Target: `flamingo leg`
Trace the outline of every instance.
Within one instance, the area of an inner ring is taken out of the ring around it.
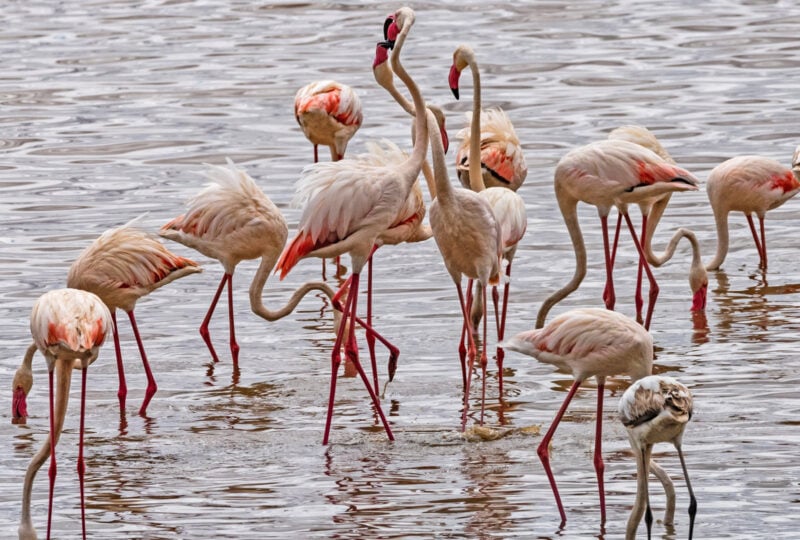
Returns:
[[[235,332],[233,298],[232,274],[228,274],[227,280],[228,282],[228,296],[229,318],[230,346],[232,357],[233,366],[238,367],[238,359],[240,348],[236,341]]]
[[[209,328],[209,324],[225,284],[228,278],[228,274],[226,272],[220,281],[218,288],[213,298],[210,306],[200,327],[199,332],[202,338],[209,350],[215,363],[219,361],[218,356],[213,346],[210,335]]]
[[[124,412],[125,404],[127,393],[127,388],[122,358],[118,328],[116,317],[116,309],[111,309],[111,313],[113,325],[113,334],[119,381],[118,396],[121,412]]]
[[[145,396],[139,412],[139,416],[146,416],[146,410],[150,401],[157,390],[157,385],[148,362],[146,355],[134,316],[133,309],[132,311],[127,312],[139,350],[148,383],[145,393]]]
[[[504,286],[502,309],[499,325],[498,340],[499,345],[504,339],[507,311],[510,289],[511,267],[512,261],[509,259],[506,269],[507,280]],[[502,398],[503,393],[503,373],[504,349],[501,347],[497,347],[497,363],[499,375],[499,390]]]
[[[456,284],[463,316],[464,318],[464,326],[462,332],[462,337],[465,332],[469,344],[467,358],[468,356],[468,364],[466,367],[462,364],[466,372],[464,391],[464,400],[462,416],[462,425],[461,427],[462,433],[465,429],[466,421],[469,404],[469,394],[471,383],[472,370],[476,354],[476,347],[474,342],[473,331],[471,324],[470,309],[471,301],[471,292],[473,280],[469,279],[467,287],[468,291],[466,301],[460,282]]]
[[[697,508],[697,503],[689,478],[681,446],[676,444],[676,448],[678,452],[685,479],[690,496],[690,505],[688,511],[690,518],[689,540],[692,540],[694,524]]]
[[[321,259],[322,263],[322,277],[321,275],[322,280],[326,280],[326,259],[324,258]]]
[[[646,260],[642,246],[639,241],[629,215],[625,212],[624,216],[633,240],[649,282],[649,301],[644,325],[645,329],[649,330],[653,312],[659,292],[659,288],[653,275],[649,265]]]
[[[596,427],[595,441],[594,464],[598,480],[598,485],[600,501],[601,517],[601,523],[605,523],[606,519],[606,510],[604,488],[604,471],[605,467],[602,455],[602,427],[603,405],[604,384],[598,384],[597,408]]]
[[[651,540],[652,526],[654,520],[649,498],[649,489],[647,486],[647,479],[645,482],[645,498],[646,506],[644,518],[647,530],[647,534],[648,540]],[[643,450],[645,463],[644,472],[645,477],[649,476],[648,465],[652,449],[652,445],[647,445]]]
[[[762,265],[764,260],[764,254],[761,242],[760,241],[751,214],[747,212],[746,216],[750,230],[754,240],[760,260],[760,265]]]
[[[768,269],[767,268],[767,251],[765,233],[764,215],[759,215],[760,229],[761,237],[762,259],[761,263],[764,270]]]
[[[338,373],[341,362],[341,346],[344,335],[344,331],[347,325],[347,319],[351,310],[351,305],[353,301],[352,285],[347,296],[344,307],[342,311],[342,317],[332,351],[331,362],[331,379],[328,408],[325,428],[322,445],[327,445],[329,437],[330,430],[335,397],[335,392]],[[336,300],[350,281],[349,279],[340,289],[334,297]]]
[[[481,291],[483,298],[483,310],[482,314],[483,322],[483,342],[481,348],[481,354],[480,359],[482,371],[482,382],[481,409],[480,424],[483,425],[485,408],[486,380],[486,373],[488,361],[486,349],[487,349],[487,298],[486,286],[481,287]]]
[[[84,450],[85,415],[86,399],[86,385],[88,368],[88,364],[84,363],[82,370],[81,395],[80,425],[79,436],[79,446],[77,462],[77,470],[79,479],[81,512],[82,530],[83,539],[86,540],[85,507],[85,483],[84,479],[85,473]]]
[[[378,389],[379,387],[375,349],[375,343],[376,339],[373,333],[367,332],[366,337],[370,358],[374,384],[373,388]],[[367,306],[367,325],[371,328],[373,324],[372,319],[372,287],[373,283],[372,262],[372,257],[370,257],[367,264],[368,268]]]
[[[613,258],[609,244],[609,240],[607,226],[607,216],[600,216],[603,235],[605,259],[606,263],[606,283],[603,295],[603,299],[608,310],[613,310],[615,305],[615,295],[613,283],[613,270],[615,251]]]
[[[50,465],[48,470],[49,482],[48,520],[47,525],[47,538],[50,539],[52,516],[54,486],[57,473],[57,465],[56,461],[55,448],[57,441],[55,426],[54,401],[54,374],[52,368],[49,372],[49,386],[50,394],[49,398],[50,418],[50,433],[49,437],[50,441]]]
[[[499,301],[499,295],[497,286],[492,286],[492,298],[496,323],[497,335],[496,360],[498,368],[499,395],[502,403],[503,391],[502,381],[503,377],[502,369],[504,353],[503,349],[499,345],[501,341],[502,330],[498,307]]]
[[[641,257],[638,262],[637,277],[635,296],[635,305],[637,322],[642,323],[642,317],[643,300],[642,293],[643,261]],[[646,235],[647,219],[647,215],[642,215],[642,229],[640,239],[640,244],[644,246]]]
[[[537,453],[542,463],[554,494],[560,515],[561,519],[561,526],[566,522],[566,515],[560,497],[554,476],[550,467],[549,450],[550,442],[570,402],[580,386],[582,381],[576,380],[571,387],[551,426],[548,430],[537,449]]]
[[[314,153],[314,163],[317,163],[318,161],[318,145],[316,144],[313,145]]]

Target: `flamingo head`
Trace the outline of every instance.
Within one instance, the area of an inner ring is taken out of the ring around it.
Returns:
[[[26,396],[26,392],[23,386],[19,385],[14,388],[12,399],[12,424],[26,424],[26,420],[28,415],[27,411]]]
[[[388,16],[384,22],[383,33],[385,42],[387,43],[389,49],[393,49],[399,30],[396,23],[396,15],[393,13]]]
[[[707,272],[701,262],[698,266],[690,271],[689,279],[690,285],[693,295],[691,311],[694,312],[701,312],[705,310],[708,285],[708,281]]]
[[[452,92],[456,99],[459,99],[459,80],[461,72],[472,62],[474,62],[474,52],[469,46],[461,44],[457,47],[453,54],[453,63],[450,70],[449,77],[449,84]]]

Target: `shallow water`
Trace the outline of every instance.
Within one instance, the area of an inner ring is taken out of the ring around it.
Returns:
[[[614,410],[625,381],[614,382],[604,410],[608,520],[602,530],[592,463],[595,395],[589,388],[578,394],[553,442],[553,464],[569,519],[564,530],[535,450],[541,436],[521,428],[549,425],[572,379],[519,354],[507,353],[503,405],[499,402],[495,364],[489,361],[487,425],[508,434],[494,441],[467,441],[458,433],[461,386],[456,345],[460,327],[457,297],[433,242],[382,249],[376,259],[376,325],[401,348],[400,368],[383,401],[397,440],[390,444],[375,421],[360,380],[340,379],[331,445],[321,446],[333,339],[331,310],[318,298],[307,299],[293,316],[270,325],[250,314],[246,286],[257,263],[242,263],[235,279],[241,370],[231,369],[224,306],[211,328],[223,361],[214,366],[196,330],[222,272],[220,265],[176,244],[170,249],[203,262],[206,272],[177,281],[140,302],[136,314],[159,386],[146,420],[136,415],[146,385],[129,324],[119,318],[130,394],[124,416],[118,411],[113,347],[107,345],[90,371],[87,422],[87,528],[94,538],[621,538],[635,491],[635,464]],[[0,81],[0,245],[0,344],[4,350],[0,379],[10,381],[28,343],[29,307],[42,292],[63,285],[69,263],[98,234],[146,212],[142,225],[152,231],[182,211],[184,201],[203,186],[202,164],[231,158],[246,168],[295,226],[300,212],[289,207],[295,181],[313,154],[291,115],[294,92],[312,79],[333,78],[358,88],[366,120],[348,151],[362,152],[365,141],[382,137],[407,145],[409,120],[373,81],[370,67],[385,15],[399,4],[125,1],[12,2],[4,7],[0,52],[4,67]],[[412,3],[418,19],[405,51],[405,63],[429,101],[444,106],[452,139],[471,105],[469,77],[463,77],[462,102],[454,102],[445,83],[453,49],[462,41],[473,45],[482,68],[485,106],[504,106],[522,139],[530,173],[519,193],[527,200],[530,229],[515,258],[508,334],[531,328],[540,302],[572,276],[572,250],[551,189],[554,165],[567,150],[603,137],[616,125],[639,122],[653,130],[680,164],[704,178],[713,165],[737,154],[763,154],[788,164],[797,142],[800,11],[789,2],[583,2],[552,1],[487,9],[475,1]],[[679,377],[695,393],[695,414],[683,442],[699,504],[696,538],[794,538],[800,497],[798,347],[800,272],[794,266],[797,201],[768,214],[769,272],[761,272],[744,218],[732,217],[732,247],[721,273],[711,274],[706,321],[692,321],[687,281],[688,247],[656,273],[662,288],[652,329],[657,348],[656,370]],[[15,536],[23,471],[48,432],[46,370],[38,357],[28,426],[11,426],[6,405],[0,427],[0,537]],[[53,528],[58,539],[80,536],[76,463],[78,385],[73,383],[72,407],[61,442]],[[695,229],[709,258],[716,243],[711,212],[704,191],[675,195],[656,236],[656,248],[681,224]],[[594,209],[580,209],[591,264],[584,284],[553,313],[577,306],[600,306],[603,282],[602,241]],[[686,538],[688,500],[675,451],[665,444],[656,455],[678,484],[678,520],[673,533],[656,524],[655,538]],[[631,315],[636,260],[629,241],[623,241],[617,265],[618,310]],[[268,282],[265,302],[276,307],[301,283],[319,277],[320,263],[308,260],[282,282]],[[33,517],[41,535],[46,526],[47,480],[43,469],[34,488]],[[0,402],[9,403],[9,382],[0,385]],[[652,489],[657,517],[664,497]],[[385,378],[385,355],[379,347],[381,378]],[[470,425],[480,406],[475,392]]]

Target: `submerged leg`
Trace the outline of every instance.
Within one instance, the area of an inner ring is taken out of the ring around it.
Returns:
[[[644,325],[645,329],[649,330],[650,325],[655,305],[659,292],[659,288],[651,269],[645,258],[645,255],[641,244],[638,239],[637,235],[630,218],[628,214],[624,214],[624,216],[639,256],[645,272],[648,278],[650,288],[649,291],[649,301]]]
[[[228,278],[228,274],[226,272],[221,279],[217,290],[212,300],[211,304],[201,325],[199,331],[202,338],[210,352],[215,363],[219,361],[218,357],[211,340],[209,329],[209,324],[225,284]]]
[[[84,540],[86,539],[85,508],[85,483],[84,479],[85,473],[84,450],[85,415],[86,401],[86,386],[88,367],[88,362],[84,362],[82,369],[81,394],[80,420],[79,437],[79,446],[77,462],[77,470],[79,479],[82,533]]]
[[[687,487],[690,495],[690,505],[688,511],[690,517],[689,540],[692,540],[694,524],[697,508],[697,504],[695,496],[692,489],[680,443],[675,445],[678,452]]]
[[[353,302],[353,295],[352,290],[350,290],[345,301],[339,328],[334,344],[331,357],[331,379],[329,393],[329,399],[325,430],[324,429],[323,445],[327,445],[331,426],[335,395],[336,385],[338,373],[341,362],[341,345],[344,338],[344,332],[347,326],[348,317],[351,311],[351,306]],[[349,284],[345,283],[340,291]]]
[[[116,309],[112,309],[111,313],[113,325],[113,334],[119,381],[119,386],[117,395],[119,400],[121,413],[124,412],[127,390],[123,363],[122,359],[116,314]]]
[[[606,283],[603,294],[603,299],[608,310],[613,310],[615,305],[615,294],[613,282],[613,271],[614,261],[616,250],[617,240],[615,237],[614,248],[613,256],[609,244],[609,240],[607,226],[607,216],[600,216],[601,221],[604,245],[604,249],[606,266]]]
[[[140,416],[146,416],[146,410],[150,401],[157,390],[157,385],[151,370],[143,345],[134,316],[133,309],[132,311],[127,312],[139,350],[148,383],[145,394],[139,413]]]
[[[486,349],[487,349],[487,304],[486,297],[487,295],[486,286],[481,284],[480,288],[483,302],[482,303],[483,307],[482,311],[483,323],[483,343],[482,343],[480,360],[482,372],[482,387],[480,424],[482,425],[484,420],[485,406],[486,382],[486,374],[488,361]]]
[[[602,426],[604,385],[599,383],[598,388],[595,444],[595,448],[593,461],[597,476],[600,502],[601,518],[601,523],[605,523],[606,519],[606,510],[604,488],[604,471],[605,467],[602,455]]]
[[[762,242],[759,240],[759,236],[756,230],[751,214],[747,212],[746,216],[751,233],[753,237],[760,260],[760,266],[764,266],[763,265],[765,258],[765,254],[763,250]]]
[[[471,381],[472,371],[476,354],[476,350],[471,323],[469,304],[469,298],[465,300],[463,291],[460,282],[456,284],[460,303],[464,320],[464,329],[461,334],[466,333],[466,338],[468,342],[466,373],[464,391],[464,398],[461,431],[465,430],[466,421],[469,404],[469,396]],[[472,280],[468,280],[468,290],[472,289]],[[472,293],[467,292],[468,296]]]
[[[642,310],[644,302],[642,295],[642,279],[644,262],[640,256],[638,263],[636,288],[635,293],[635,300],[636,318],[639,323],[643,322],[642,314]],[[647,215],[642,215],[642,229],[640,239],[640,245],[644,246],[646,237]]]
[[[228,297],[229,317],[230,347],[232,356],[232,360],[234,367],[238,367],[238,359],[240,348],[236,341],[235,334],[233,297],[232,274],[228,274]]]

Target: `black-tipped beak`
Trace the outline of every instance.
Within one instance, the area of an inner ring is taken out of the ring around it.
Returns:
[[[458,100],[460,96],[459,92],[459,88],[451,88],[452,93],[457,100]]]

